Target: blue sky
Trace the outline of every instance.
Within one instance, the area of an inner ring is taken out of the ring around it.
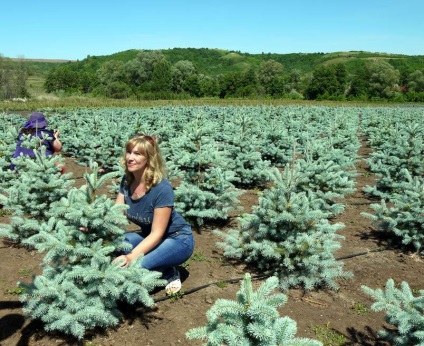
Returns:
[[[3,2],[0,12],[0,54],[6,57],[82,60],[89,55],[107,55],[131,49],[210,48],[233,50],[245,53],[295,53],[330,52],[356,50],[413,55],[424,55],[424,0],[397,1],[387,0],[325,1],[311,0],[295,1],[277,0],[273,1],[229,0],[166,1],[120,0],[116,1],[82,0],[65,1],[39,0],[20,0]]]

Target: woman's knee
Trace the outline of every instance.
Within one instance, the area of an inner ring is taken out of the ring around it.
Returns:
[[[143,259],[142,266],[147,269],[152,269],[162,267],[172,266],[179,265],[183,263],[192,255],[194,248],[194,241],[191,236],[180,236],[177,238],[168,238],[163,241],[159,246],[152,251],[145,255]]]
[[[130,243],[133,247],[133,248],[137,246],[144,238],[139,234],[136,232],[130,232],[124,234],[124,242]]]

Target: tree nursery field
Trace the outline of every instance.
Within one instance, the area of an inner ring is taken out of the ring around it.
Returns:
[[[0,208],[0,345],[63,345],[370,345],[424,345],[423,326],[424,267],[421,247],[424,235],[424,145],[423,108],[280,107],[185,107],[57,112],[45,110],[52,128],[59,128],[64,146],[62,153],[46,158],[42,152],[34,160],[22,158],[15,163],[19,173],[9,173],[10,157],[22,118],[16,114],[2,114],[4,138],[0,142],[1,195]],[[123,172],[119,161],[125,141],[137,131],[157,136],[175,192],[175,206],[193,225],[195,249],[191,258],[180,267],[183,286],[181,293],[169,297],[148,272],[131,269],[144,280],[131,282],[140,287],[140,295],[125,290],[119,275],[110,264],[111,254],[105,250],[114,245],[114,238],[104,229],[136,230],[135,225],[124,223],[113,208],[116,187]],[[93,236],[81,235],[74,229],[85,222],[92,228]],[[63,163],[67,173],[59,173]],[[94,210],[101,210],[101,221]],[[212,337],[227,339],[227,344]],[[40,197],[40,189],[47,193]]]

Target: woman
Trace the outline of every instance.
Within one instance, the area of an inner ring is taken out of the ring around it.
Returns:
[[[29,120],[24,124],[20,131],[17,139],[17,143],[15,151],[12,158],[16,158],[22,155],[25,156],[34,156],[34,149],[22,147],[22,143],[24,139],[24,135],[29,135],[40,138],[40,145],[46,146],[46,156],[49,156],[61,151],[62,147],[62,144],[59,139],[59,131],[56,130],[54,131],[47,129],[48,123],[43,113],[37,112],[33,112],[30,116]],[[47,140],[43,140],[43,136],[47,136],[50,138]],[[12,171],[14,169],[14,165],[12,163],[11,167]]]
[[[116,200],[117,204],[126,204],[130,207],[126,211],[127,218],[140,227],[140,231],[125,233],[125,241],[132,245],[132,250],[125,254],[115,258],[113,262],[126,267],[143,254],[142,267],[151,270],[163,272],[163,278],[167,279],[168,283],[165,289],[168,294],[176,294],[181,288],[180,276],[176,266],[185,262],[193,253],[194,241],[191,227],[174,208],[174,192],[170,183],[165,177],[165,168],[161,153],[156,141],[151,136],[143,135],[136,135],[127,142],[125,146],[126,152],[122,161],[125,168],[125,175],[122,180]]]

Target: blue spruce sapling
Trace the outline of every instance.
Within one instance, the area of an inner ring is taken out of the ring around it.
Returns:
[[[219,167],[213,167],[204,172],[197,184],[182,181],[175,193],[176,202],[175,206],[194,226],[199,227],[203,226],[206,220],[212,221],[221,220],[227,220],[229,216],[229,211],[236,209],[236,205],[239,201],[237,197],[241,194],[241,191],[235,188],[231,182],[234,177],[233,172],[224,171]]]
[[[11,126],[6,127],[3,123],[4,131],[0,140],[0,193],[3,193],[5,189],[13,185],[15,180],[17,176],[13,170],[11,170],[11,159],[13,155],[16,145],[16,139],[18,136],[18,131],[15,127]]]
[[[13,215],[8,225],[0,225],[0,236],[5,237],[17,242],[21,242],[25,239],[38,232],[40,224],[48,220],[48,213],[53,203],[59,200],[67,195],[69,187],[73,182],[71,173],[62,174],[61,168],[64,163],[64,159],[59,155],[45,156],[46,147],[42,146],[39,151],[34,149],[34,157],[26,156],[22,156],[12,160],[15,165],[14,171],[15,177],[13,184],[4,190],[6,197],[4,207],[12,211]]]
[[[271,188],[264,190],[258,205],[251,214],[243,214],[239,219],[239,229],[233,229],[226,233],[218,230],[214,233],[223,238],[224,242],[218,242],[217,246],[223,249],[225,257],[240,259],[255,266],[262,271],[268,272],[280,278],[280,288],[285,289],[299,285],[309,290],[321,286],[326,286],[333,289],[338,289],[337,279],[350,277],[351,274],[342,270],[343,264],[334,258],[334,252],[340,248],[339,240],[344,238],[335,232],[344,226],[338,223],[330,224],[327,219],[330,214],[314,207],[317,203],[317,198],[313,193],[297,192],[298,171],[285,169],[284,176],[275,170],[275,185]]]
[[[396,240],[400,239],[403,246],[412,246],[419,253],[423,254],[424,236],[424,178],[417,176],[412,176],[408,170],[402,169],[398,176],[403,176],[404,180],[393,183],[392,187],[393,191],[388,196],[388,204],[384,198],[379,204],[372,204],[371,207],[375,213],[362,213],[362,215],[371,218],[380,230],[389,232],[393,237],[393,242],[398,243]]]
[[[171,161],[175,171],[180,172],[181,181],[175,192],[175,207],[191,223],[197,227],[201,227],[205,221],[226,220],[230,210],[234,209],[241,191],[235,188],[232,182],[235,178],[233,173],[225,170],[219,165],[224,158],[216,143],[211,136],[214,126],[199,116],[177,137],[170,141],[173,154]]]
[[[223,133],[218,135],[223,137],[225,157],[221,165],[224,169],[235,173],[235,178],[234,184],[240,188],[263,188],[272,178],[270,161],[262,160],[262,147],[263,141],[258,134],[253,131],[255,127],[254,120],[248,115],[236,114],[231,126],[223,129]]]
[[[280,346],[288,345],[299,346],[323,346],[320,342],[312,339],[302,338],[296,338],[297,326],[295,321],[288,317],[280,317],[277,307],[285,305],[288,298],[283,293],[272,294],[272,291],[278,287],[278,280],[275,276],[269,278],[254,292],[250,275],[248,272],[242,281],[240,289],[237,293],[237,301],[224,299],[218,299],[206,315],[208,320],[206,326],[190,329],[185,336],[190,340],[199,339],[208,341],[203,345],[212,346]]]
[[[407,282],[401,282],[400,287],[396,287],[393,279],[389,279],[386,283],[384,290],[380,289],[372,289],[364,285],[362,286],[362,290],[373,298],[374,302],[371,307],[373,311],[386,311],[385,321],[397,328],[395,330],[387,329],[378,331],[378,334],[384,339],[390,342],[390,344],[401,346],[407,346],[411,345],[420,346],[424,346],[424,290],[419,290],[418,294],[414,294]]]
[[[380,197],[385,199],[391,192],[394,184],[403,180],[402,170],[407,169],[412,176],[422,176],[424,173],[423,156],[424,152],[424,126],[417,122],[396,123],[396,129],[389,133],[385,133],[384,141],[377,147],[373,147],[374,151],[367,160],[370,166],[371,171],[375,173],[379,176],[375,186],[365,186],[364,191],[369,194]]]
[[[87,331],[98,327],[105,328],[117,325],[122,317],[117,304],[120,300],[130,304],[139,303],[151,307],[154,302],[148,293],[156,287],[166,285],[165,280],[160,279],[161,273],[144,269],[140,267],[141,258],[134,262],[126,269],[110,262],[123,250],[131,245],[123,243],[123,233],[128,222],[123,213],[126,205],[116,205],[113,200],[104,195],[98,195],[99,188],[117,173],[113,172],[98,177],[98,166],[94,164],[93,173],[85,175],[87,184],[78,189],[72,187],[67,196],[52,205],[49,214],[49,220],[41,225],[39,232],[26,240],[26,244],[45,254],[42,267],[42,274],[34,277],[32,282],[28,284],[22,283],[18,284],[25,290],[20,299],[24,304],[24,312],[31,317],[43,321],[46,331],[59,331],[81,340]]]
[[[264,124],[263,133],[263,143],[261,146],[261,153],[263,161],[268,161],[275,167],[283,167],[293,160],[293,143],[295,143],[295,139],[293,135],[290,135],[284,123],[273,119],[268,124]]]
[[[347,195],[355,191],[355,182],[351,177],[344,169],[334,162],[319,158],[315,160],[307,156],[305,159],[300,159],[296,161],[296,168],[301,177],[298,186],[299,191],[312,191],[321,201],[318,207],[324,211],[328,211],[333,215],[340,214],[344,209],[344,205],[336,200],[343,198]]]

